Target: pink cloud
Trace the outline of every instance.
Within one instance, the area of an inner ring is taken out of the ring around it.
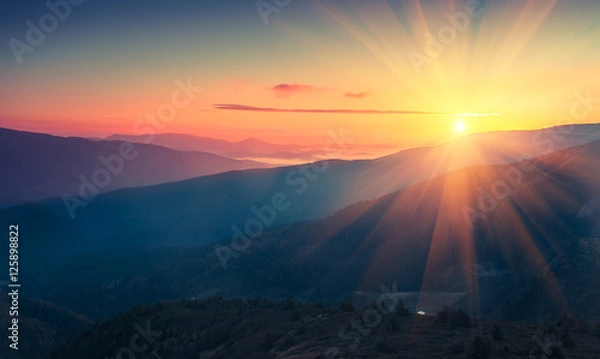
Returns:
[[[345,114],[385,115],[456,115],[453,113],[436,112],[405,110],[387,110],[365,109],[294,109],[272,108],[249,106],[237,104],[214,104],[213,108],[220,110],[239,111],[266,112],[293,113],[322,113]]]
[[[272,91],[277,95],[281,97],[289,97],[296,94],[301,93],[305,93],[319,91],[320,89],[310,85],[298,84],[280,84],[272,87]]]
[[[358,93],[348,92],[344,94],[344,97],[354,99],[362,99],[368,96],[370,94],[367,92],[360,92]]]

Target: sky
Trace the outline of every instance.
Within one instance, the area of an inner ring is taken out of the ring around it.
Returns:
[[[574,119],[569,112],[579,93],[600,98],[600,0],[459,0],[455,1],[411,0],[330,0],[244,0],[216,1],[99,0],[18,1],[0,0],[0,31],[2,35],[0,51],[0,126],[63,135],[102,137],[115,133],[142,134],[148,131],[189,134],[234,140],[253,137],[277,143],[320,143],[329,132],[342,130],[359,143],[416,145],[444,142],[466,133],[502,130],[534,129],[568,123],[600,123],[597,110],[592,109]]]

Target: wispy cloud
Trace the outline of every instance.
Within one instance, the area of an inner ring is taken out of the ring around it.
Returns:
[[[344,94],[345,99],[346,98],[357,99],[362,99],[368,96],[370,94],[367,92],[360,92],[356,93],[350,92],[348,92]]]
[[[368,109],[364,110],[356,109],[294,109],[272,108],[258,107],[235,104],[214,104],[213,107],[220,110],[247,111],[260,112],[295,113],[320,113],[343,114],[354,114],[377,115],[456,115],[453,113],[420,111],[404,110],[378,110]]]

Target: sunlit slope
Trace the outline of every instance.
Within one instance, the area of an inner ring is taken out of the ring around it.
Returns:
[[[308,296],[331,298],[358,290],[376,292],[381,284],[397,282],[402,291],[463,291],[468,293],[470,310],[487,314],[509,313],[504,300],[523,301],[523,296],[545,303],[534,303],[541,312],[549,306],[555,309],[575,302],[564,293],[564,281],[579,283],[577,297],[581,299],[593,295],[596,286],[582,287],[583,283],[577,282],[582,270],[575,259],[587,244],[580,239],[596,236],[596,225],[600,219],[598,208],[591,205],[600,193],[600,141],[591,144],[541,157],[529,162],[506,166],[483,166],[466,168],[433,179],[379,199],[351,206],[328,218],[289,226],[265,235],[258,240],[238,258],[232,258],[229,263],[227,288],[235,287],[231,280],[231,271],[237,274],[239,289],[285,287]],[[564,265],[573,266],[556,277],[556,270]],[[279,273],[263,278],[257,278],[255,273]],[[592,314],[593,309],[587,306],[575,310]],[[599,272],[600,266],[596,263],[585,270]],[[519,292],[532,286],[537,283],[531,293]],[[218,288],[219,279],[215,279],[212,285]]]
[[[562,128],[528,132],[489,133],[469,136],[441,146],[412,149],[372,161],[332,161],[303,166],[233,172],[151,187],[129,189],[98,196],[85,207],[77,209],[75,222],[87,236],[103,241],[117,235],[122,242],[168,245],[202,244],[233,235],[232,226],[244,226],[247,221],[257,217],[255,208],[271,206],[274,196],[281,194],[291,203],[285,210],[277,212],[276,217],[263,230],[295,221],[323,217],[351,204],[380,197],[414,184],[463,167],[472,165],[508,163],[541,155],[567,146],[588,142],[598,126],[582,126],[566,131]],[[68,217],[65,205],[60,199],[47,204],[59,215]]]

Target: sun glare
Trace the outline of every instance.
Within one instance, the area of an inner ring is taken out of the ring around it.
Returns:
[[[455,133],[460,134],[462,134],[466,132],[467,128],[464,122],[462,121],[457,121],[456,123],[455,121],[454,127]]]

